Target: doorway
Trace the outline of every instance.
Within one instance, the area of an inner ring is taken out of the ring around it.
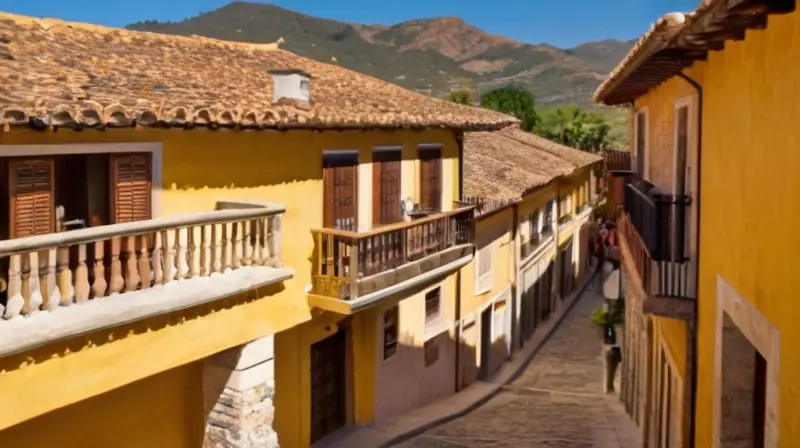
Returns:
[[[721,388],[722,390],[720,440],[722,446],[746,446],[756,448],[764,447],[765,431],[767,361],[751,343],[725,311],[723,316]]]
[[[312,345],[310,350],[311,360],[310,380],[311,378],[311,443],[314,443],[346,425],[347,421],[346,410],[347,405],[346,394],[346,368],[347,352],[346,348],[347,334],[345,330],[340,330],[335,334]]]

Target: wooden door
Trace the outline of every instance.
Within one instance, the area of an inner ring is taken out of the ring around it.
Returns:
[[[332,228],[351,231],[356,231],[358,223],[358,152],[343,151],[341,152],[331,152],[323,154],[323,179],[324,185],[323,224],[324,228]]]
[[[14,238],[51,233],[54,231],[54,164],[52,158],[14,158],[9,161],[9,171],[8,175],[9,183],[10,209],[10,237]]]
[[[395,223],[402,220],[401,197],[401,152],[399,148],[390,150],[377,150],[373,152],[372,177],[372,225],[377,226]]]
[[[423,209],[429,210],[442,211],[442,193],[443,189],[441,148],[426,148],[419,151],[420,165],[420,204]]]
[[[346,425],[346,399],[345,390],[346,354],[346,332],[343,330],[311,346],[311,442],[314,443],[342,427]]]
[[[152,199],[152,169],[151,165],[152,157],[150,153],[132,153],[128,154],[117,154],[111,155],[110,163],[111,195],[111,206],[114,223],[120,223],[152,219],[152,213],[151,203]]]

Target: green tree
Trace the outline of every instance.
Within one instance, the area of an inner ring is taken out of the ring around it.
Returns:
[[[535,133],[564,145],[594,153],[599,152],[611,146],[609,135],[612,128],[601,115],[585,111],[576,106],[562,106],[564,107],[539,109],[539,120],[534,128]]]
[[[457,90],[451,92],[449,96],[449,100],[456,103],[467,105],[471,105],[470,98],[470,92],[465,90]]]
[[[535,108],[534,96],[528,90],[518,87],[510,86],[491,91],[481,98],[481,105],[486,108],[509,114],[514,116],[521,120],[521,128],[527,131],[532,131],[538,120]]]

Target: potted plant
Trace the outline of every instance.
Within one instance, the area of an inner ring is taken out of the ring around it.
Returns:
[[[612,344],[617,341],[609,342],[605,341],[610,337],[609,333],[613,333],[613,339],[616,339],[616,332],[615,327],[624,324],[624,311],[617,309],[610,311],[607,310],[607,306],[598,306],[591,315],[591,322],[598,326],[601,341]]]
[[[624,324],[624,312],[617,306],[611,307],[607,304],[605,304],[595,309],[591,316],[592,322],[597,325],[600,332],[600,338],[603,345],[603,358],[604,370],[603,389],[604,393],[609,393],[614,391],[614,379],[618,365],[621,361],[621,350],[617,343],[616,326]]]

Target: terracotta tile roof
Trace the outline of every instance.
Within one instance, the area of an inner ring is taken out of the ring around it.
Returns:
[[[440,127],[469,130],[494,130],[519,122],[515,118],[489,110],[460,105],[415,93],[389,83],[336,66],[310,60],[277,48],[277,44],[251,44],[220,41],[208,38],[163,35],[0,13],[0,125],[31,124],[38,126],[92,127],[144,125],[169,126],[235,126],[261,128],[361,128]],[[311,74],[311,102],[280,101],[273,105],[273,81],[267,71],[286,68]]]
[[[687,18],[686,14],[677,12],[668,14],[658,19],[645,34],[641,36],[620,63],[612,70],[608,76],[595,92],[593,98],[594,102],[603,103],[609,94],[613,91],[655,53],[665,48],[670,40],[683,28]]]
[[[771,2],[764,0],[734,1],[726,0],[702,0],[696,10],[690,13],[671,13],[658,20],[637,42],[627,55],[595,92],[593,101],[610,105],[628,103],[681,71],[696,61],[704,59],[708,51],[718,51],[723,49],[726,40],[743,40],[747,29],[767,27],[767,15],[793,12],[795,1]]]
[[[602,157],[564,146],[514,127],[495,132],[471,132],[465,134],[464,153],[464,195],[468,197],[481,197],[494,200],[511,200],[520,198],[530,190],[539,186],[547,184],[558,176],[570,174],[579,168],[601,161]]]

